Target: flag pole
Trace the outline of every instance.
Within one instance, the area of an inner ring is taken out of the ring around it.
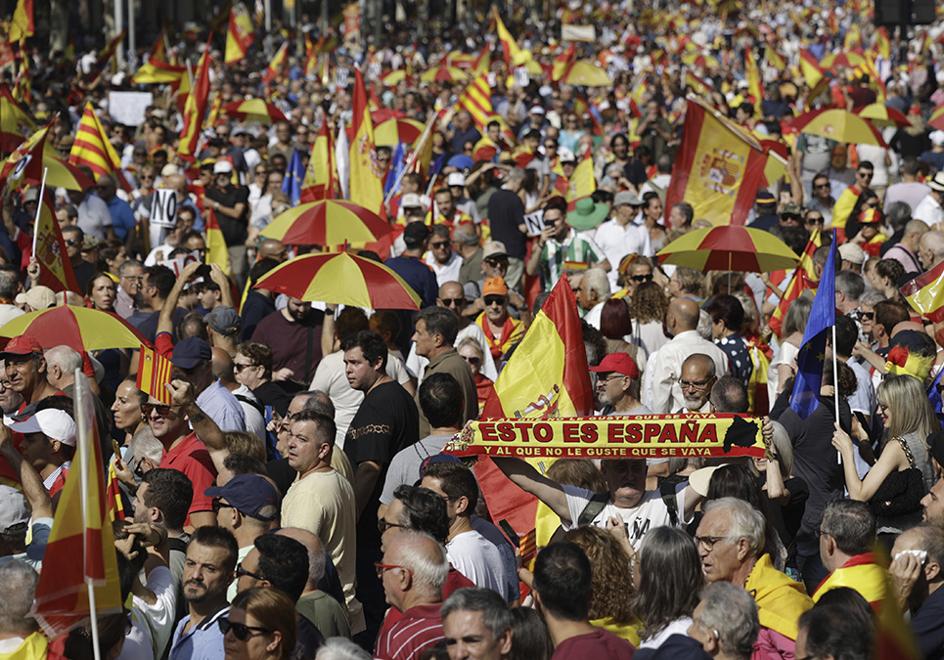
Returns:
[[[836,335],[836,326],[834,322],[831,330],[832,338],[832,351],[833,373],[833,386],[834,390],[833,394],[835,419],[838,424],[839,421],[839,395],[840,397],[839,386],[838,361],[836,349],[837,342]],[[841,454],[837,452],[837,464],[842,465],[842,458]]]
[[[81,369],[76,369],[75,373],[76,413],[79,419],[77,439],[79,454],[81,493],[88,493],[88,453],[85,448],[90,441],[88,430],[90,421],[86,414],[86,399],[88,395],[87,386]],[[99,635],[93,578],[85,574],[84,578],[87,587],[93,652],[95,660],[100,660]],[[82,497],[81,509],[82,513],[83,543],[83,557],[87,557],[88,551],[88,534],[83,532],[88,529],[88,497]],[[83,565],[83,573],[88,569]]]
[[[34,220],[34,228],[32,240],[32,249],[31,253],[33,258],[36,259],[36,252],[39,222],[43,203],[45,185],[48,168],[44,167],[39,194],[36,214]]]

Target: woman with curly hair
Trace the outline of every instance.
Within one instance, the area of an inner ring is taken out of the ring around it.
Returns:
[[[669,302],[660,285],[650,281],[640,284],[632,295],[629,302],[630,315],[634,325],[633,341],[636,345],[642,347],[650,357],[669,340],[663,332],[663,322]]]
[[[589,614],[591,624],[606,629],[638,647],[640,640],[640,622],[634,613],[633,602],[634,593],[630,557],[618,539],[611,533],[599,527],[585,526],[565,532],[564,541],[575,543],[586,553],[591,565],[592,595]]]

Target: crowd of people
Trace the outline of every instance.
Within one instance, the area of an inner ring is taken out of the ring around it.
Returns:
[[[222,41],[211,43],[211,105],[193,161],[178,157],[183,99],[158,93],[139,127],[110,119],[108,92],[135,89],[130,70],[104,75],[90,54],[73,70],[31,40],[25,48],[34,117],[51,121],[46,148],[68,156],[85,101],[92,101],[121,161],[120,171],[98,175],[93,189],[55,191],[55,212],[79,291],[56,292],[44,285],[30,246],[40,196],[36,186],[5,192],[0,230],[0,324],[68,302],[121,317],[173,364],[168,403],[138,389],[138,350],[82,351],[19,334],[0,351],[0,453],[10,469],[0,485],[0,658],[92,658],[91,625],[49,639],[33,617],[33,601],[58,503],[76,452],[75,373],[82,369],[94,389],[95,427],[125,502],[113,525],[123,611],[96,620],[99,656],[129,660],[507,658],[944,658],[944,415],[941,402],[943,327],[910,306],[900,288],[944,263],[944,128],[933,128],[944,105],[943,24],[879,31],[862,1],[823,7],[801,2],[732,7],[727,3],[568,3],[539,20],[504,16],[527,58],[518,61],[477,4],[433,37],[406,30],[314,49],[315,69],[301,44],[323,35],[303,17],[284,66],[260,77],[280,43],[277,30],[262,34],[241,63],[223,66]],[[739,412],[763,418],[764,458],[566,459],[541,470],[518,458],[493,458],[501,477],[546,505],[560,528],[525,562],[516,536],[489,512],[490,492],[474,460],[445,452],[447,443],[482,410],[553,286],[562,281],[574,291],[597,416]],[[295,298],[254,285],[290,257],[327,247],[288,245],[260,233],[292,203],[295,155],[307,162],[323,124],[333,136],[352,124],[353,66],[363,70],[373,111],[432,124],[430,164],[401,174],[397,145],[377,145],[374,156],[388,192],[379,213],[391,230],[383,241],[353,250],[397,272],[420,300],[420,311],[369,309]],[[785,175],[757,192],[747,225],[773,234],[804,258],[809,285],[789,302],[795,273],[703,272],[662,262],[656,252],[706,222],[687,201],[665,202],[684,126],[689,73],[709,84],[708,104],[790,155]],[[815,411],[805,418],[790,406],[800,348],[833,240],[837,316]],[[908,124],[879,124],[884,145],[850,144],[790,131],[790,119],[813,107],[855,108],[877,102],[904,113]],[[594,24],[595,42],[569,42],[608,71],[610,87],[584,87],[553,79],[560,24]],[[494,115],[483,122],[458,103],[468,79],[420,81],[423,69],[480,66],[483,47]],[[289,117],[271,126],[237,120],[219,109],[229,102],[263,95]],[[207,30],[191,25],[161,38],[163,57],[196,65]],[[867,67],[821,71],[822,85],[809,85],[802,64],[844,50],[866,55]],[[227,245],[227,263],[207,258],[210,210]],[[593,193],[574,199],[575,169],[590,158]],[[159,191],[174,191],[174,217],[157,219]],[[749,78],[746,48],[758,59],[761,99]]]

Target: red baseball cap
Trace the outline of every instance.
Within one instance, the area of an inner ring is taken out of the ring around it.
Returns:
[[[640,373],[637,365],[635,361],[628,353],[622,352],[607,354],[597,367],[589,367],[589,371],[600,373],[618,373],[631,378],[639,378]]]
[[[4,350],[0,354],[0,359],[6,359],[9,357],[21,357],[34,354],[41,354],[45,351],[42,346],[34,337],[27,335],[20,335],[10,340]]]

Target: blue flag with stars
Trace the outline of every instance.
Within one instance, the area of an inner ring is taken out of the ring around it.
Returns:
[[[818,404],[818,396],[821,389],[827,341],[830,329],[835,325],[836,312],[835,301],[835,266],[837,245],[836,236],[834,231],[829,253],[819,284],[797,358],[797,373],[790,398],[790,407],[804,420],[813,413]]]
[[[297,149],[295,149],[283,180],[282,186],[282,190],[290,199],[292,206],[297,206],[301,198],[301,192],[305,176],[305,166],[302,159],[302,153]]]

